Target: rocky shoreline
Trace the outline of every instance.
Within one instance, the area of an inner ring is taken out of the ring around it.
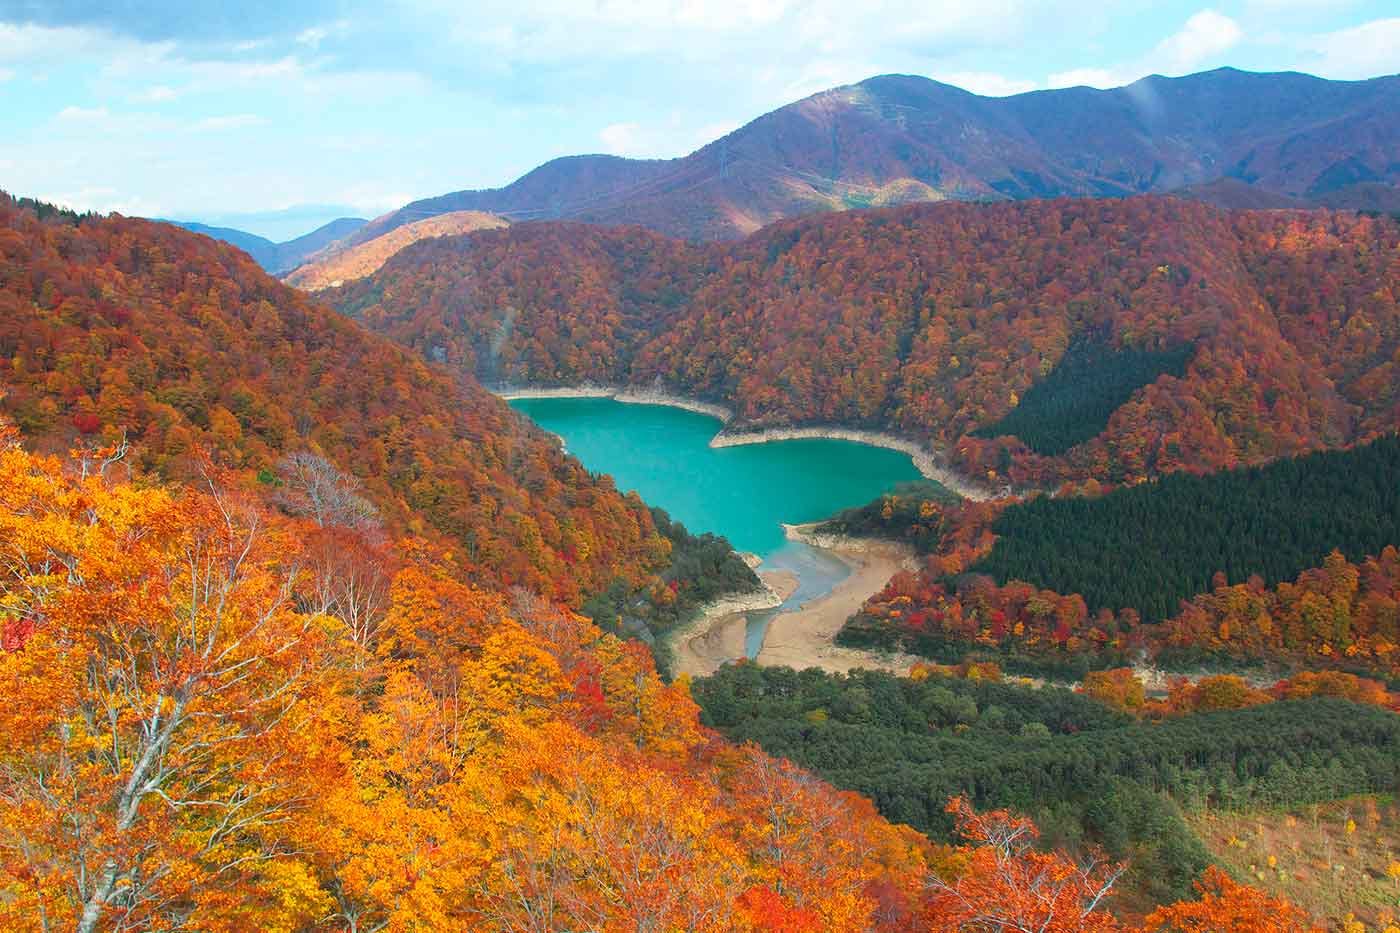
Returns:
[[[545,398],[611,398],[619,391],[618,388],[586,383],[575,387],[500,387],[488,389],[496,396],[505,400]]]
[[[883,546],[888,543],[880,539],[855,537],[828,533],[819,533],[815,530],[825,522],[814,522],[802,524],[782,524],[786,539],[800,542],[819,549],[852,553],[864,553],[874,546]]]

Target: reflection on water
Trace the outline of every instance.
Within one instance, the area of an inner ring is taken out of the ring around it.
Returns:
[[[772,552],[765,558],[760,570],[789,570],[798,577],[798,586],[791,596],[777,608],[752,612],[747,615],[746,636],[746,654],[751,660],[759,653],[769,622],[778,613],[795,610],[810,600],[826,595],[851,573],[849,566],[831,554],[797,541],[787,541],[784,545]]]

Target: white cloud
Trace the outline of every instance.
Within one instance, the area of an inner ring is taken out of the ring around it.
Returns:
[[[53,28],[29,25],[17,25],[0,22],[0,64],[52,65],[86,55],[106,55],[124,43],[89,29],[66,27]]]
[[[372,181],[353,185],[342,189],[332,196],[337,202],[353,206],[361,216],[372,217],[398,208],[423,195],[401,189],[390,189],[381,187]]]
[[[103,107],[91,108],[70,105],[63,108],[56,114],[56,119],[69,123],[93,123],[106,121],[111,115],[107,108]]]
[[[347,20],[339,20],[333,23],[314,26],[305,29],[296,35],[294,40],[297,44],[309,47],[313,50],[317,50],[326,39],[343,37],[350,31],[351,23]]]
[[[1046,85],[1051,88],[1086,86],[1103,89],[1124,86],[1150,74],[1178,76],[1200,70],[1220,60],[1222,56],[1245,38],[1245,33],[1236,21],[1212,9],[1204,9],[1190,16],[1181,29],[1158,42],[1148,54],[1137,60],[1104,67],[1084,67],[1053,73],[1047,79]]]
[[[136,102],[147,103],[163,103],[175,100],[180,95],[172,88],[165,85],[157,85],[145,89],[133,95],[131,99]]]
[[[606,154],[636,156],[641,152],[642,127],[636,123],[617,123],[605,127],[597,134]]]
[[[513,0],[483,0],[466,6],[452,0],[420,0],[436,17],[441,17],[454,44],[484,49],[489,59],[509,65],[547,64],[571,61],[596,62],[634,57],[656,57],[672,62],[742,61],[747,67],[760,62],[779,62],[790,71],[799,63],[820,66],[929,56],[958,47],[983,45],[1022,34],[1033,14],[1056,6],[1047,0],[948,0],[932,5],[923,0],[727,0],[545,0],[528,4]],[[886,69],[867,72],[844,72],[835,83],[846,83]]]
[[[329,34],[328,30],[324,27],[311,27],[298,34],[295,41],[300,44],[310,46],[315,49]]]
[[[999,74],[987,72],[950,72],[948,73],[937,73],[933,76],[938,80],[983,96],[998,97],[1010,96],[1035,90],[1037,86],[1034,81],[1015,79]]]
[[[11,69],[7,68],[0,68],[0,82],[9,81],[15,76],[15,72]]]
[[[1213,60],[1239,43],[1244,34],[1238,23],[1229,17],[1207,8],[1190,17],[1181,31],[1163,40],[1155,48],[1149,59],[1157,70],[1170,74],[1180,74],[1195,70],[1200,64]]]
[[[99,213],[117,212],[127,216],[161,216],[165,213],[158,202],[123,193],[114,188],[101,186],[92,186],[74,190],[54,192],[40,192],[35,195],[38,199],[77,211],[93,211]]]
[[[214,132],[245,128],[262,125],[268,122],[263,118],[254,114],[243,114],[223,115],[204,118],[193,124],[191,130],[195,132]]]
[[[724,122],[712,123],[701,126],[694,132],[692,139],[695,148],[699,148],[711,142],[726,136],[740,128],[743,124],[736,122]]]
[[[1309,13],[1342,10],[1356,5],[1359,0],[1246,0],[1246,6],[1252,10],[1260,10],[1271,13],[1296,11]]]
[[[597,137],[604,153],[632,158],[673,158],[686,155],[734,131],[740,124],[733,122],[708,123],[692,127],[680,112],[673,112],[660,124],[646,125],[635,122],[621,122],[608,125],[598,132]]]
[[[1370,21],[1362,25],[1317,36],[1308,43],[1312,54],[1305,66],[1308,70],[1329,78],[1358,79],[1400,72],[1400,17]]]
[[[458,38],[471,43],[481,41],[522,58],[566,54],[572,37],[575,47],[586,44],[590,55],[598,51],[600,46],[615,53],[634,52],[682,32],[716,35],[738,33],[773,26],[800,6],[789,0],[596,0],[587,4],[569,0],[543,0],[527,4],[511,0],[486,0],[466,6],[449,1],[424,4],[449,19],[456,19]],[[821,0],[801,5],[802,18],[810,18],[832,3]]]

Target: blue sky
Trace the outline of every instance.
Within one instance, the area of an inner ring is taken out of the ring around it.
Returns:
[[[1232,3],[999,0],[574,0],[414,0],[212,3],[201,0],[0,0],[0,188],[94,210],[212,220],[284,240],[342,212],[373,216],[411,199],[459,189],[502,185],[550,157],[589,151],[658,158],[681,155],[769,110],[819,90],[891,71],[922,74],[982,93],[1003,94],[1071,84],[1116,86],[1150,73],[1176,75],[1226,65],[1255,70],[1299,70],[1343,80],[1400,72],[1400,12],[1394,0],[1242,0]]]

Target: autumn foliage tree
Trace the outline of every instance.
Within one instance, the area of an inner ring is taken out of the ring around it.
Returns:
[[[58,460],[36,459],[13,447],[0,455],[0,547],[5,552],[2,612],[7,626],[25,632],[0,654],[0,679],[8,685],[0,750],[0,849],[7,867],[0,912],[13,920],[90,931],[119,923],[128,928],[159,926],[200,914],[207,929],[239,929],[239,910],[225,900],[231,888],[243,899],[266,898],[269,920],[313,906],[321,898],[277,830],[317,778],[296,750],[313,739],[305,702],[320,689],[327,664],[328,633],[292,608],[280,533],[267,529],[258,506],[222,489],[184,495],[123,484],[108,488],[100,475],[69,481]]]
[[[1158,909],[1147,918],[1143,933],[1321,933],[1321,928],[1314,924],[1306,914],[1292,905],[1234,881],[1218,867],[1211,866],[1197,885],[1199,899]]]
[[[926,917],[929,928],[981,933],[1105,933],[1124,929],[1105,908],[1105,900],[1126,867],[1091,856],[1081,864],[1057,853],[1039,851],[1034,847],[1039,834],[1033,822],[1001,810],[978,813],[964,798],[955,798],[947,805],[960,833],[970,844],[965,863],[951,881],[935,876],[930,883],[930,897]]]
[[[1003,811],[976,812],[964,799],[954,798],[948,806],[968,844],[959,860],[932,878],[925,920],[927,929],[963,933],[1152,933],[1320,933],[1320,929],[1299,908],[1235,881],[1217,866],[1209,866],[1195,886],[1198,898],[1162,907],[1149,914],[1140,928],[1119,922],[1106,908],[1106,903],[1126,866],[1091,858],[1079,864],[1058,853],[1036,850],[1038,831],[1033,822]]]
[[[3,411],[37,449],[52,452],[129,440],[131,470],[180,482],[196,477],[197,452],[260,480],[291,511],[310,516],[324,527],[376,522],[392,537],[411,534],[451,547],[464,570],[501,588],[519,584],[574,606],[620,579],[633,588],[648,585],[666,565],[670,546],[656,531],[647,507],[565,456],[551,438],[531,429],[473,381],[456,379],[268,276],[250,258],[229,245],[165,224],[120,217],[44,216],[0,193],[0,356],[5,362]]]

